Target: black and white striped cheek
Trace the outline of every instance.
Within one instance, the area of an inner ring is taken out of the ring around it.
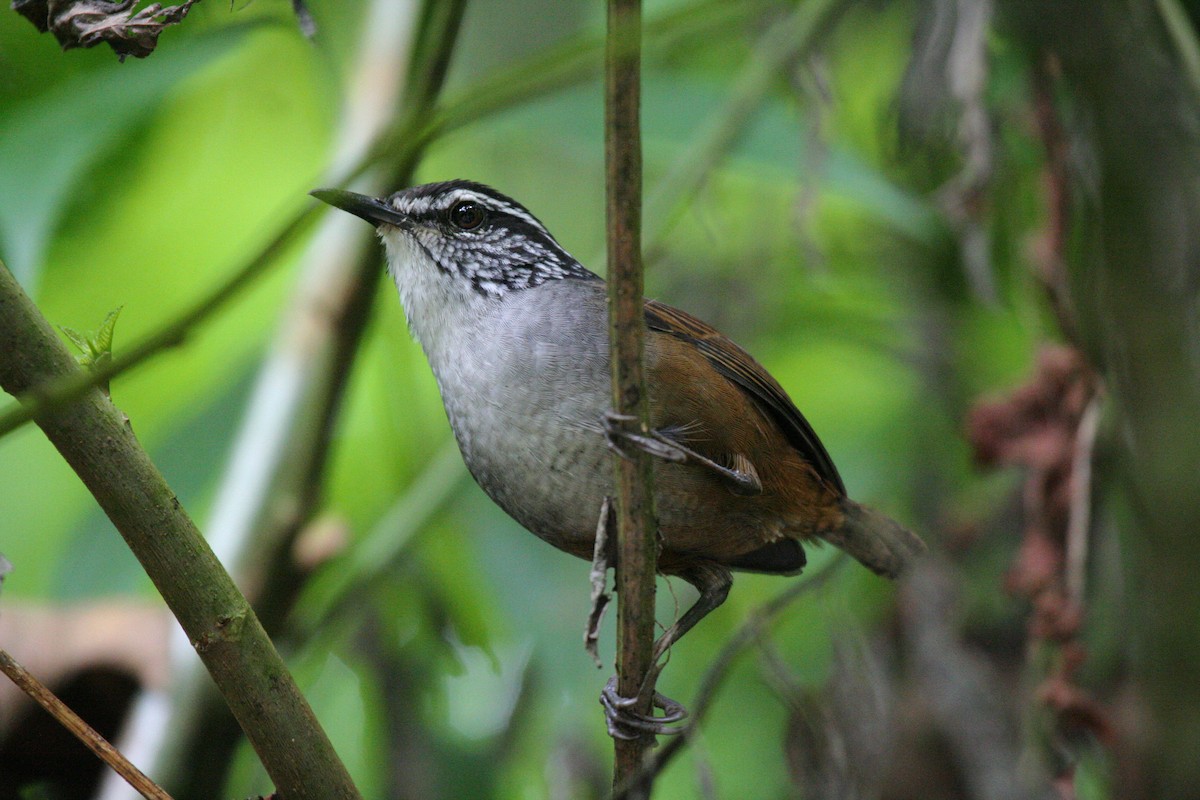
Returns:
[[[541,223],[521,205],[498,193],[492,194],[480,185],[429,184],[392,197],[392,205],[414,222],[411,232],[416,242],[440,272],[465,282],[471,291],[486,297],[498,297],[510,292],[533,288],[551,280],[566,278],[595,279],[594,275],[585,269],[559,245]],[[471,204],[484,213],[476,223],[474,214],[456,215],[462,204]]]

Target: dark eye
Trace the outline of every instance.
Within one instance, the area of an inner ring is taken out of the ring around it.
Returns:
[[[484,221],[486,211],[478,204],[471,201],[464,201],[452,206],[448,217],[453,225],[463,230],[470,230],[476,228]]]

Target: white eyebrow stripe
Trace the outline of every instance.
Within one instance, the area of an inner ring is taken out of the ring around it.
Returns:
[[[465,201],[470,201],[478,203],[486,208],[513,216],[541,230],[545,230],[544,226],[528,212],[522,208],[489,195],[483,194],[466,189],[462,189],[449,196],[448,202],[443,205],[441,209],[448,209],[458,203]]]
[[[432,208],[434,198],[425,196],[423,197],[412,197],[400,195],[393,196],[391,204],[394,208],[402,213],[412,215],[417,215],[428,213]]]
[[[414,217],[428,217],[443,214],[455,205],[465,201],[474,202],[495,213],[512,217],[523,222],[553,238],[542,222],[517,202],[470,186],[460,186],[441,192],[409,194],[409,190],[402,190],[392,195],[389,199],[390,205],[401,213]],[[444,184],[431,184],[413,188],[426,189]]]

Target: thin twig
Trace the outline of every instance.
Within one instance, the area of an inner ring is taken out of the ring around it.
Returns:
[[[1197,40],[1196,28],[1180,0],[1156,0],[1156,5],[1165,31],[1182,65],[1182,71],[1194,96],[1200,100],[1200,44]]]
[[[571,38],[511,67],[471,85],[446,102],[426,124],[417,130],[405,131],[398,127],[381,141],[379,152],[383,153],[413,139],[428,141],[499,112],[595,77],[599,70],[606,41],[594,35],[583,35]],[[680,41],[706,41],[716,32],[725,30],[759,14],[768,3],[761,0],[733,3],[723,0],[705,0],[648,18],[643,27],[648,52],[664,52]]]
[[[905,645],[911,671],[938,729],[960,766],[966,796],[986,800],[1050,800],[1053,796],[1042,773],[1022,768],[1020,731],[1010,699],[994,666],[964,643],[954,623],[958,605],[956,577],[948,564],[929,557],[920,563],[902,588],[901,605]]]
[[[589,576],[591,589],[590,594],[590,610],[585,627],[584,638],[585,650],[592,658],[598,668],[603,667],[598,652],[599,632],[605,612],[611,600],[611,594],[606,591],[611,545],[609,535],[613,522],[611,498],[606,495],[603,499],[597,525],[592,564]]]
[[[4,649],[0,648],[0,670],[23,691],[49,713],[66,729],[125,780],[134,789],[148,800],[171,800],[171,796],[125,758],[122,754],[64,703],[49,689],[23,667]]]
[[[664,177],[658,183],[648,201],[647,221],[654,228],[645,238],[645,250],[651,261],[678,219],[685,200],[694,196],[720,161],[735,145],[783,68],[808,53],[819,40],[819,35],[828,28],[849,5],[851,0],[816,0],[800,4],[791,14],[771,26],[760,36],[751,49],[745,65],[735,79],[726,102],[700,135],[680,154]]]
[[[361,604],[355,600],[369,594],[374,586],[395,572],[398,565],[412,550],[421,534],[430,530],[429,519],[443,507],[454,491],[465,482],[467,474],[456,442],[450,437],[428,460],[422,471],[362,538],[355,542],[341,558],[340,569],[326,571],[316,579],[320,590],[307,593],[291,616],[289,626],[303,638],[323,628],[336,627],[335,618],[344,611],[361,612]]]
[[[123,350],[101,365],[87,371],[78,371],[65,375],[50,383],[33,387],[21,395],[19,404],[13,404],[0,415],[0,438],[41,414],[50,413],[82,397],[92,388],[105,385],[115,377],[139,365],[160,352],[183,342],[195,326],[207,320],[275,263],[277,257],[315,218],[315,207],[309,207],[294,216],[283,229],[240,269],[164,326],[130,348]]]
[[[969,284],[976,295],[987,303],[996,302],[996,282],[991,261],[992,235],[989,218],[985,215],[986,203],[995,168],[995,149],[986,99],[988,67],[987,45],[993,12],[993,0],[956,0],[955,29],[946,55],[945,78],[951,95],[960,108],[958,138],[963,160],[963,169],[938,191],[939,204],[959,238],[960,255]]]
[[[703,676],[695,698],[690,707],[691,716],[684,730],[657,751],[652,761],[642,769],[652,778],[661,773],[666,767],[696,736],[717,694],[738,656],[762,637],[778,615],[799,598],[826,585],[842,564],[848,562],[848,557],[840,551],[819,568],[810,573],[805,580],[797,581],[769,601],[750,613],[734,634],[729,638]],[[615,790],[612,800],[627,800],[634,797],[627,786]]]

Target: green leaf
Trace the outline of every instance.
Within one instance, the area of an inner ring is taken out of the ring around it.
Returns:
[[[63,334],[80,350],[81,354],[75,358],[82,367],[90,369],[101,366],[111,359],[111,352],[115,326],[118,317],[123,307],[119,307],[108,313],[98,330],[85,334],[65,326],[59,326]]]
[[[94,336],[94,353],[98,354],[107,353],[111,353],[113,336],[116,321],[123,307],[119,306],[108,314]]]
[[[89,341],[86,335],[66,326],[59,326],[60,330],[75,346],[83,355],[87,355],[89,351]]]

